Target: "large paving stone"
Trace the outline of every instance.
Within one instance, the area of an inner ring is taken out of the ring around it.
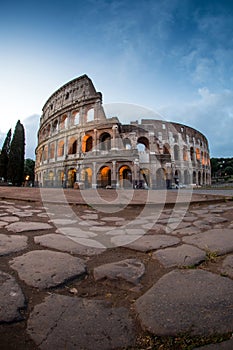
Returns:
[[[233,314],[232,310],[233,290],[233,282],[231,279],[224,277],[202,270],[174,270],[165,275],[150,289],[142,296],[137,300],[135,305],[142,327],[152,333],[159,336],[168,335],[175,336],[181,333],[187,333],[191,335],[206,335],[221,334],[233,331]]]
[[[86,267],[84,261],[76,257],[74,257],[66,253],[49,251],[47,250],[38,250],[29,252],[21,256],[17,257],[10,261],[11,267],[18,272],[19,277],[29,285],[41,289],[53,287],[61,284],[65,282],[70,279],[83,275],[86,271]]]
[[[139,251],[146,252],[152,250],[160,249],[160,248],[172,246],[177,244],[181,241],[176,237],[172,237],[167,235],[144,235],[144,236],[128,244],[127,247],[128,248]]]
[[[233,255],[230,255],[228,256],[224,259],[222,266],[221,271],[225,276],[225,274],[230,277],[233,278]]]
[[[207,251],[210,251],[218,253],[220,255],[225,254],[231,252],[233,252],[233,229],[213,229],[207,231],[200,234],[196,234],[189,237],[184,237],[182,238],[183,242],[187,243],[188,244],[192,244],[198,247]]]
[[[6,227],[8,231],[12,231],[16,233],[18,233],[26,231],[30,231],[45,230],[52,228],[52,226],[46,223],[36,222],[32,222],[27,221],[23,222],[15,222],[10,224]]]
[[[5,322],[9,322],[18,321],[22,319],[22,317],[19,310],[25,307],[25,299],[21,289],[13,277],[6,273],[0,271],[0,323]]]
[[[38,347],[43,350],[47,350],[51,349],[62,350],[66,349],[99,350],[122,349],[128,346],[133,346],[135,341],[134,323],[130,317],[127,309],[123,308],[112,308],[109,304],[104,301],[96,300],[89,300],[81,298],[53,294],[45,298],[44,302],[36,306],[30,315],[27,326],[27,331]]]
[[[184,244],[183,245],[176,247],[168,248],[159,250],[153,253],[153,258],[159,260],[159,261],[163,266],[167,268],[169,267],[180,266],[191,266],[199,264],[200,262],[205,260],[206,256],[206,252],[200,249],[190,245]]]
[[[145,271],[145,267],[143,263],[139,260],[137,259],[126,259],[121,261],[105,264],[94,268],[94,276],[95,280],[100,280],[106,278],[113,280],[122,279],[123,279],[134,284],[138,284],[139,283],[142,276],[144,275]]]
[[[101,248],[97,248],[80,244],[76,242],[72,239],[66,236],[58,234],[49,234],[45,235],[39,236],[34,237],[34,241],[39,244],[45,247],[59,250],[64,252],[68,252],[72,254],[75,254],[89,256],[97,255],[102,253],[107,249]]]
[[[0,256],[6,255],[20,251],[26,248],[27,246],[27,237],[25,236],[9,235],[1,234],[0,237]]]

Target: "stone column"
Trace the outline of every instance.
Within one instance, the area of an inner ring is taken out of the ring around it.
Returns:
[[[96,179],[97,181],[96,176],[97,178],[96,169],[96,162],[93,162],[92,164],[93,168],[92,175],[92,188],[95,189],[97,188],[97,183]]]
[[[118,187],[117,186],[117,181],[116,166],[116,161],[112,161],[112,167],[111,182],[111,186],[114,188]]]
[[[94,129],[94,137],[93,141],[94,153],[96,156],[97,152],[97,145],[98,144],[97,140],[98,142],[97,137],[97,129]]]

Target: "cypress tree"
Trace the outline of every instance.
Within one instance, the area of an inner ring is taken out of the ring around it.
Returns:
[[[22,183],[24,179],[24,166],[25,144],[25,134],[23,125],[19,122],[21,121],[19,119],[18,121],[15,128],[14,133],[11,144],[10,149],[8,165],[7,177],[9,181],[11,181],[13,185],[21,186]]]
[[[10,151],[11,135],[11,129],[10,129],[7,134],[7,135],[3,144],[2,150],[0,156],[0,177],[5,179],[3,180],[6,181],[7,181],[7,171],[9,156]]]

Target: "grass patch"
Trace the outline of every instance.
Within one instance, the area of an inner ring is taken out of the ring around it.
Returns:
[[[157,336],[153,336],[149,334],[144,336],[140,336],[137,340],[136,347],[131,348],[127,348],[127,350],[191,350],[198,347],[210,344],[216,344],[230,339],[232,334],[233,333],[229,333],[221,335],[215,335],[206,337],[204,336],[198,336],[192,337],[186,334],[182,334],[175,337],[169,336],[163,337]]]
[[[207,251],[206,254],[206,261],[213,262],[217,262],[218,257],[218,253],[215,251]]]

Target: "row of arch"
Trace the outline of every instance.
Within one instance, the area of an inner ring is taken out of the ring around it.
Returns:
[[[79,144],[76,136],[69,136],[68,142],[67,149],[66,148],[64,139],[57,141],[52,142],[40,149],[39,153],[39,162],[45,161],[49,159],[53,159],[57,157],[63,157],[65,154],[70,155],[74,155],[79,152],[85,153],[91,151],[94,145],[94,138],[90,135],[85,135]],[[181,149],[179,145],[174,145],[173,150],[173,156],[175,161],[187,161],[191,160],[194,164],[196,162],[205,165],[210,165],[210,161],[208,153],[206,151],[202,151],[198,148],[195,149],[191,146],[189,151],[186,145]],[[110,151],[112,147],[112,139],[111,134],[107,132],[103,132],[99,137],[98,144],[98,149],[104,151]],[[139,152],[150,152],[150,147],[148,138],[142,136],[137,139],[136,148]],[[131,140],[127,137],[122,140],[122,145],[125,150],[131,150],[133,146]],[[167,143],[163,145],[162,154],[171,156],[172,150],[169,144]],[[158,145],[157,150],[158,154],[161,153]]]
[[[72,112],[68,115],[69,114],[64,114],[60,117],[58,117],[53,121],[45,126],[40,130],[39,137],[39,142],[40,142],[49,137],[58,133],[59,132],[79,125],[81,121],[81,116],[84,118],[85,122],[89,122],[94,120],[94,108],[92,107],[85,111],[82,109],[78,109]]]
[[[51,187],[64,187],[73,188],[76,182],[81,183],[84,188],[94,188],[92,187],[103,188],[113,187],[122,188],[158,188],[160,189],[168,187],[168,176],[166,168],[157,168],[154,179],[149,168],[142,168],[136,176],[133,168],[127,164],[122,164],[117,171],[117,177],[114,176],[112,167],[107,165],[102,166],[98,171],[95,177],[92,167],[88,166],[84,167],[78,172],[76,168],[71,167],[67,170],[62,169],[45,171],[37,174],[37,180],[40,186]],[[180,170],[175,170],[173,176],[186,184],[195,183],[193,184],[203,185],[208,184],[210,180],[209,174],[204,171],[194,171],[191,173],[187,168],[183,172]],[[116,177],[116,181],[112,180]]]

